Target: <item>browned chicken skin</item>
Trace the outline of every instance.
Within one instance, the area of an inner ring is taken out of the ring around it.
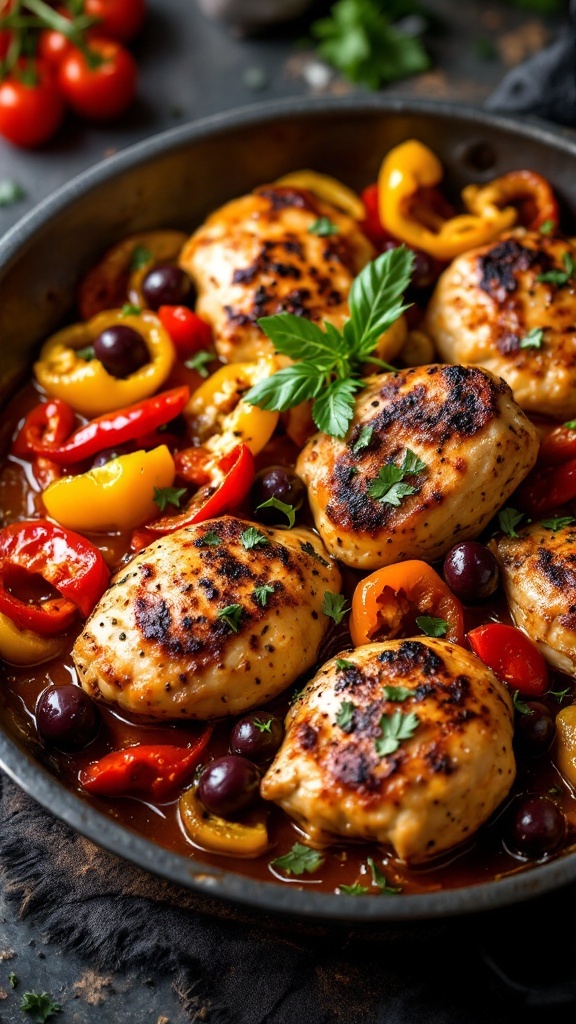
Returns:
[[[345,439],[339,440],[318,432],[310,439],[298,457],[297,471],[308,487],[308,494],[317,529],[330,553],[349,566],[362,570],[375,569],[410,557],[432,561],[442,556],[454,542],[476,537],[532,467],[538,452],[537,431],[512,399],[509,386],[478,367],[432,365],[371,377],[356,401],[355,414]],[[414,489],[394,505],[369,493],[381,470],[389,464],[400,466],[409,450],[426,465],[421,471],[407,475],[403,483]]]
[[[354,277],[377,254],[352,217],[305,190],[287,186],[269,185],[228,203],[213,213],[191,237],[182,250],[180,263],[194,281],[198,294],[196,311],[213,326],[215,350],[227,362],[253,360],[273,352],[272,344],[256,324],[258,318],[286,311],[319,322],[325,319],[340,328],[349,315],[348,293]],[[324,237],[309,230],[322,217],[327,218],[337,231]]]
[[[526,411],[565,420],[576,416],[576,279],[570,270],[576,260],[576,248],[569,240],[545,236],[538,232],[516,230],[496,243],[466,253],[454,260],[441,276],[429,304],[423,326],[435,343],[440,358],[448,362],[482,365],[508,382],[519,405]],[[552,271],[555,280],[538,280]]]
[[[369,644],[345,654],[343,667],[335,658],[324,665],[288,712],[284,743],[260,785],[263,797],[278,802],[301,826],[314,842],[328,842],[337,836],[375,840],[393,849],[401,859],[415,863],[425,861],[470,837],[505,798],[514,780],[516,769],[512,746],[512,701],[504,685],[473,653],[444,640],[421,638]],[[406,735],[386,751],[381,745],[386,731],[394,720],[403,722]]]

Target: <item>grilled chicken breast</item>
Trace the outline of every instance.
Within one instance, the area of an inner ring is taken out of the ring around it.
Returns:
[[[576,417],[576,282],[572,270],[576,256],[576,246],[565,239],[520,230],[511,233],[495,244],[468,252],[454,260],[441,276],[429,303],[423,327],[434,340],[440,358],[447,362],[481,365],[506,380],[513,390],[515,399],[524,410],[564,420]]]
[[[82,687],[94,697],[110,701],[131,712],[160,719],[203,719],[235,714],[268,701],[313,665],[330,620],[322,611],[325,591],[340,592],[341,576],[316,535],[306,529],[278,530],[258,526],[255,536],[253,524],[228,516],[185,528],[154,542],[133,558],[113,579],[73,647],[73,657]]]
[[[253,360],[273,352],[272,344],[256,324],[258,318],[286,311],[316,321],[326,320],[340,328],[349,315],[348,294],[353,278],[376,255],[372,245],[351,217],[305,190],[287,186],[271,185],[230,202],[210,215],[206,221],[190,238],[181,253],[180,262],[192,279],[197,290],[196,312],[213,326],[215,350],[225,362]],[[328,218],[335,232],[323,237],[310,229],[320,218]]]
[[[317,527],[328,550],[346,565],[369,571],[407,558],[438,559],[457,541],[476,537],[535,463],[538,449],[538,433],[513,400],[508,385],[478,367],[433,365],[373,376],[357,399],[354,418],[342,441],[317,432],[307,443],[298,457],[296,470],[308,487],[308,496]]]
[[[345,667],[339,667],[336,658],[326,663],[306,687],[287,715],[285,741],[261,783],[261,795],[280,804],[316,843],[327,842],[337,836],[374,840],[390,848],[403,860],[418,864],[468,839],[506,797],[515,778],[515,762],[512,750],[513,715],[511,699],[504,685],[472,653],[443,639],[418,638],[365,645],[345,656]]]
[[[503,582],[513,620],[537,645],[548,662],[558,670],[572,675],[576,674],[576,527],[572,524],[554,531],[537,522],[518,530],[518,537],[502,536],[490,544],[501,566]]]

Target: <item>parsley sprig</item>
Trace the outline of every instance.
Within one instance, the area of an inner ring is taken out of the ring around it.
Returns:
[[[570,252],[563,253],[562,261],[566,270],[553,269],[537,275],[536,279],[538,282],[549,283],[559,286],[566,285],[574,276],[576,272],[576,262]]]
[[[404,713],[399,710],[389,716],[383,715],[380,720],[381,737],[375,740],[375,747],[377,755],[381,757],[394,753],[399,747],[402,741],[411,738],[419,725],[419,718],[414,712]]]
[[[34,1014],[34,1020],[40,1024],[44,1024],[52,1018],[56,1013],[60,1012],[61,1008],[60,1004],[53,1000],[50,995],[46,992],[37,993],[33,991],[24,992],[19,1008],[25,1013]]]
[[[175,506],[176,508],[180,507],[181,498],[186,494],[186,488],[180,488],[168,487],[162,488],[154,487],[154,495],[153,499],[160,511],[164,511],[169,504]]]
[[[354,412],[354,395],[363,385],[361,378],[363,368],[373,352],[380,337],[408,307],[401,301],[410,280],[414,262],[414,254],[403,245],[382,254],[366,266],[355,279],[349,293],[350,316],[341,331],[325,320],[323,329],[313,322],[286,312],[258,319],[257,323],[274,344],[275,351],[292,359],[294,363],[253,386],[242,398],[246,402],[266,410],[285,411],[307,400],[313,399],[312,415],[317,428],[333,437],[344,438]]]
[[[404,497],[416,493],[417,488],[411,484],[405,482],[404,477],[418,474],[426,470],[426,464],[407,448],[400,467],[394,463],[387,463],[380,470],[377,476],[373,479],[368,488],[369,496],[385,503],[398,507]]]
[[[288,875],[301,876],[304,872],[313,873],[324,863],[324,857],[317,851],[303,844],[296,842],[287,853],[271,861],[272,866],[280,868]]]

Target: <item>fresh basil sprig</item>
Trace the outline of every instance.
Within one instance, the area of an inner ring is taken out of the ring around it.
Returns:
[[[363,386],[361,377],[364,364],[369,360],[380,338],[408,307],[402,301],[413,270],[414,254],[404,246],[400,246],[384,253],[365,266],[353,282],[349,295],[350,316],[340,330],[325,320],[323,329],[315,323],[289,313],[283,313],[258,319],[257,323],[274,344],[276,352],[291,358],[294,363],[253,386],[243,397],[244,401],[266,410],[285,411],[306,400],[313,399],[312,415],[317,428],[333,437],[344,438],[354,412],[354,393]]]

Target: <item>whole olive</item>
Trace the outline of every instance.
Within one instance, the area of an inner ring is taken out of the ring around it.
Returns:
[[[189,302],[192,294],[192,283],[187,273],[181,268],[175,264],[158,264],[147,273],[142,282],[142,292],[149,308],[156,311],[163,305],[184,305]]]
[[[235,815],[245,810],[255,802],[259,791],[260,773],[255,764],[244,757],[233,755],[228,755],[216,759],[206,766],[200,777],[198,788],[198,797],[203,805],[210,813],[224,818]]]
[[[49,686],[40,693],[35,706],[35,714],[38,733],[46,742],[66,752],[76,751],[86,746],[93,740],[99,729],[101,720],[99,711],[90,697],[80,687],[72,685]]]
[[[504,841],[510,852],[515,853],[524,858],[536,860],[556,850],[564,837],[566,825],[564,814],[554,801],[547,796],[530,794],[517,797],[513,802],[507,813],[504,835]]]
[[[284,727],[281,719],[269,713],[263,712],[253,712],[240,719],[234,726],[231,732],[230,743],[230,753],[244,756],[259,764],[266,763],[272,759],[280,746],[284,735]]]
[[[443,565],[443,573],[445,581],[456,597],[468,604],[480,603],[496,592],[500,578],[499,566],[494,556],[486,546],[476,541],[464,541],[453,546],[446,554]]]
[[[107,464],[117,458],[127,453],[127,449],[117,448],[109,448],[101,451],[94,458],[92,464],[92,468],[99,468]]]
[[[515,717],[514,744],[517,753],[527,757],[534,757],[545,753],[550,747],[554,738],[556,727],[554,717],[546,705],[537,701],[529,701],[524,703],[522,712],[516,711]]]
[[[124,378],[129,376],[145,365],[150,362],[150,355],[147,347],[142,337],[136,330],[125,324],[116,324],[105,329],[96,339],[93,346],[95,357],[101,362],[108,373],[117,378]]]
[[[289,468],[279,465],[274,465],[260,471],[256,476],[250,492],[250,503],[253,514],[259,521],[268,525],[286,525],[286,515],[280,509],[270,506],[263,508],[259,506],[274,498],[297,509],[302,505],[306,492],[304,483],[296,473]]]

